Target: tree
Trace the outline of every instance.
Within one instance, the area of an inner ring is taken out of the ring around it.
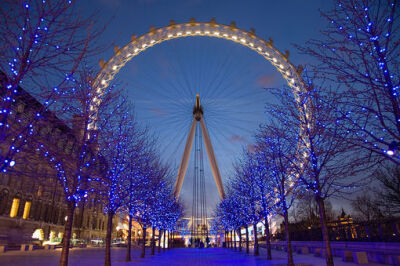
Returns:
[[[129,219],[128,223],[128,235],[127,252],[126,261],[131,261],[131,236],[132,224],[133,218],[138,210],[137,209],[138,204],[140,204],[140,190],[145,189],[143,186],[143,178],[147,178],[146,174],[151,166],[151,162],[153,158],[154,152],[153,148],[154,142],[150,140],[149,136],[147,134],[147,130],[142,130],[144,131],[137,132],[136,136],[131,140],[131,144],[128,169],[129,173],[127,179],[127,200],[125,204]]]
[[[365,191],[364,193],[356,197],[351,203],[352,206],[356,213],[356,218],[361,221],[372,222],[370,221],[378,219],[382,217],[383,217],[381,209],[381,206],[379,201],[371,195],[371,192],[366,193]]]
[[[275,206],[272,196],[271,189],[274,185],[269,177],[268,172],[268,163],[259,151],[255,151],[254,153],[247,153],[246,156],[249,162],[249,166],[252,170],[252,174],[255,178],[255,182],[258,189],[258,202],[260,202],[260,216],[264,218],[264,223],[266,235],[267,260],[272,260],[271,245],[271,239],[269,221],[269,216],[273,213]]]
[[[46,112],[53,116],[57,116],[63,118],[63,120],[58,119],[59,123],[59,129],[72,127],[71,139],[59,139],[56,147],[38,142],[30,142],[36,147],[36,151],[40,152],[53,166],[57,173],[57,178],[64,191],[64,195],[67,206],[67,221],[65,225],[63,241],[63,247],[60,260],[60,265],[68,265],[69,244],[72,232],[73,216],[76,206],[81,202],[85,201],[90,193],[102,182],[103,178],[101,174],[104,169],[104,161],[102,157],[98,155],[98,136],[99,130],[95,130],[89,129],[89,125],[95,121],[95,117],[91,108],[92,96],[95,90],[92,84],[91,71],[84,68],[79,71],[79,77],[72,79],[65,83],[61,93],[57,93],[57,105],[54,105],[53,112]],[[98,107],[97,120],[98,129],[107,124],[111,117],[110,112],[116,107],[112,104],[118,95],[118,89],[111,93],[109,89],[104,94],[102,98],[103,100]],[[43,136],[49,134],[49,127],[41,127],[39,133]],[[59,136],[56,130],[54,133],[56,138]],[[35,138],[37,141],[41,138]],[[58,147],[64,147],[60,150]],[[47,115],[45,119],[49,119]]]
[[[301,223],[303,228],[307,229],[309,227],[315,228],[320,226],[319,208],[312,191],[308,191],[298,196],[292,214],[295,223]],[[325,210],[327,221],[328,222],[335,220],[337,218],[337,214],[335,212],[332,208],[332,205],[330,201],[326,200],[325,203]]]
[[[226,242],[228,238],[227,232],[232,231],[239,231],[239,238],[240,236],[240,227],[245,226],[249,223],[249,216],[247,212],[251,210],[245,206],[244,198],[240,197],[237,190],[234,189],[234,185],[232,185],[232,182],[236,182],[238,180],[232,180],[227,190],[227,194],[225,198],[220,203],[217,207],[215,211],[215,215],[217,222],[217,226],[222,230],[226,232],[225,237]],[[241,241],[240,239],[239,247],[239,251],[241,251]]]
[[[270,125],[261,127],[256,136],[256,145],[259,152],[262,157],[264,162],[268,162],[268,168],[269,178],[274,185],[270,190],[276,206],[275,212],[283,216],[285,227],[285,236],[287,244],[288,261],[288,265],[294,265],[293,259],[292,248],[290,239],[288,213],[295,199],[297,182],[296,177],[299,174],[297,166],[297,147],[298,135],[296,135],[289,137],[288,132],[286,127],[278,127],[272,124]]]
[[[94,44],[94,40],[98,37],[102,30],[94,28],[94,21],[92,17],[84,18],[80,17],[74,9],[72,1],[57,0],[53,1],[40,1],[4,0],[0,7],[0,93],[1,97],[0,104],[0,171],[4,171],[16,164],[16,156],[27,142],[32,140],[35,131],[39,130],[37,123],[46,116],[42,115],[57,101],[56,97],[62,89],[66,83],[74,79],[74,75],[83,61],[101,50]],[[18,116],[13,115],[12,106],[15,102],[20,92],[19,87],[23,84],[44,102],[40,109],[26,117],[27,123],[21,124],[17,131],[12,130],[11,125],[20,124]]]
[[[244,157],[240,162],[239,166],[235,167],[235,176],[233,181],[231,185],[236,197],[239,197],[239,201],[246,204],[247,203],[249,207],[248,217],[250,222],[253,224],[254,238],[254,255],[257,256],[259,255],[259,251],[257,231],[257,224],[260,220],[260,208],[259,194],[260,196],[259,188],[256,183],[255,169],[252,163],[251,159]]]
[[[283,89],[272,89],[272,93],[278,99],[278,103],[269,104],[270,108],[275,111],[270,114],[285,131],[282,135],[286,142],[291,142],[297,135],[298,144],[292,143],[298,147],[298,154],[291,159],[296,168],[297,178],[304,191],[309,191],[314,195],[314,199],[318,206],[319,216],[322,232],[327,265],[333,265],[333,259],[328,230],[325,204],[326,200],[332,196],[338,196],[352,188],[362,185],[360,178],[355,175],[365,169],[362,158],[362,153],[356,152],[348,142],[344,141],[349,135],[348,131],[342,129],[343,120],[337,118],[336,106],[340,105],[341,95],[328,87],[320,87],[313,84],[309,78],[305,90],[293,93]]]
[[[127,186],[127,182],[129,175],[129,166],[131,153],[133,152],[131,143],[137,134],[137,127],[134,118],[131,114],[131,110],[125,101],[122,99],[116,103],[117,107],[112,110],[110,119],[107,119],[107,123],[101,127],[101,133],[99,137],[99,153],[105,161],[106,168],[104,179],[102,183],[105,190],[103,193],[105,201],[105,211],[108,217],[106,239],[106,248],[105,265],[111,265],[111,238],[113,223],[113,217],[124,204],[128,195]]]
[[[379,202],[381,206],[386,206],[389,211],[395,214],[400,213],[400,167],[398,166],[393,167],[389,165],[385,168],[382,168],[375,173],[375,176],[381,186],[378,190],[378,194]]]
[[[366,155],[372,163],[388,160],[396,164],[400,164],[400,156],[394,151],[399,147],[400,137],[400,113],[399,96],[400,80],[398,74],[400,70],[400,48],[399,44],[400,32],[398,25],[400,12],[398,10],[400,3],[395,0],[382,1],[362,0],[338,0],[333,10],[321,14],[329,22],[329,26],[323,31],[320,39],[310,41],[307,48],[299,48],[303,52],[317,59],[319,63],[314,66],[314,70],[322,77],[341,85],[341,104],[336,107],[345,121],[342,126],[350,132],[346,140],[357,147],[367,151]]]
[[[173,196],[173,191],[169,181],[171,177],[169,167],[161,163],[158,156],[155,154],[150,153],[149,156],[145,156],[144,164],[142,164],[141,169],[135,177],[139,180],[138,184],[140,184],[138,189],[133,190],[130,199],[134,199],[129,201],[134,211],[133,217],[141,226],[143,230],[143,238],[141,256],[143,259],[145,256],[146,229],[150,226],[153,230],[152,247],[152,253],[154,253],[155,247],[155,241],[154,237],[156,228],[163,231],[165,241],[166,230],[173,230],[183,214],[183,207]]]

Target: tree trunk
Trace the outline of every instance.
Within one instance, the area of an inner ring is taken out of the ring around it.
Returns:
[[[294,266],[292,250],[291,242],[290,237],[289,230],[288,213],[286,208],[284,211],[284,216],[285,230],[285,234],[287,245],[288,263],[289,266]]]
[[[326,216],[324,202],[323,198],[317,197],[316,200],[319,207],[320,220],[321,224],[323,238],[325,255],[326,263],[327,266],[333,266],[334,264],[332,252],[330,243],[329,234],[327,226]]]
[[[232,230],[230,230],[229,233],[230,237],[229,238],[229,247],[232,248],[233,248]]]
[[[167,242],[167,249],[170,249],[170,231],[168,231]]]
[[[73,216],[75,208],[75,202],[73,201],[68,201],[67,206],[67,220],[65,224],[64,232],[63,237],[63,242],[61,255],[60,260],[60,266],[67,266],[68,264],[68,260],[70,241],[72,233]]]
[[[152,229],[152,233],[151,248],[151,255],[154,255],[155,253],[155,228],[153,225]]]
[[[227,236],[227,232],[225,229],[224,234],[225,248],[229,247],[228,246],[227,242],[228,238]]]
[[[243,251],[242,250],[242,244],[241,233],[241,229],[240,226],[238,230],[239,242],[239,252]]]
[[[112,226],[112,221],[114,214],[113,212],[109,211],[108,213],[107,228],[106,235],[106,239],[105,258],[105,266],[111,266],[111,244]]]
[[[225,235],[226,237],[226,241],[225,239],[226,245],[225,243],[226,248],[229,248],[229,233],[227,230]]]
[[[233,238],[234,242],[234,247],[235,251],[237,251],[236,238],[236,231],[235,230],[231,231],[233,232],[233,236],[234,240]]]
[[[174,231],[172,231],[171,236],[171,248],[172,248],[176,247],[174,245],[176,244],[174,243],[175,237],[174,239],[175,235]]]
[[[257,256],[259,255],[258,237],[257,234],[257,223],[253,223],[254,239],[254,255]]]
[[[133,216],[129,215],[128,233],[127,244],[127,249],[126,260],[127,262],[131,261],[131,244],[132,228],[132,217]]]
[[[77,237],[77,238],[81,238],[81,233],[83,229],[84,210],[85,208],[85,201],[82,201],[81,204],[81,208],[79,214],[79,228],[77,232],[78,232]]]
[[[161,235],[162,231],[163,230],[159,229],[158,240],[158,253],[162,252],[161,251]]]
[[[249,238],[248,227],[246,224],[246,254],[249,254]]]
[[[143,226],[143,234],[142,241],[141,257],[142,258],[146,257],[145,256],[145,252],[146,238],[146,226]]]
[[[163,233],[163,251],[165,251],[166,241],[166,231],[164,228]]]
[[[269,227],[268,216],[265,217],[265,222],[266,238],[266,246],[267,256],[267,260],[271,260],[272,259],[271,248],[270,231]]]

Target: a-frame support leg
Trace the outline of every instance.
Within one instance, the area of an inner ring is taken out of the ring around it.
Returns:
[[[216,183],[220,198],[222,201],[225,197],[225,195],[221,178],[219,169],[216,160],[214,152],[208,132],[204,121],[204,117],[200,118],[200,123],[203,136],[206,148],[207,153],[211,167],[212,173],[214,177],[214,179]]]
[[[174,194],[175,198],[179,198],[180,193],[185,175],[187,168],[191,151],[191,149],[196,129],[197,123],[196,119],[193,119],[189,133],[185,146],[184,151],[182,158],[181,163],[179,167],[178,173],[174,189]]]

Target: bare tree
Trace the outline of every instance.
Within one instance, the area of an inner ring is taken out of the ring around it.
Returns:
[[[274,111],[270,112],[273,118],[286,129],[285,137],[291,138],[285,141],[290,142],[297,134],[298,144],[297,142],[298,152],[295,165],[297,168],[298,178],[304,190],[309,191],[314,195],[314,199],[318,206],[318,214],[321,225],[327,264],[333,266],[333,257],[330,245],[325,205],[326,199],[347,192],[352,188],[362,186],[361,179],[355,175],[365,169],[362,158],[362,153],[356,152],[348,142],[343,140],[351,134],[342,127],[343,120],[338,119],[336,107],[340,102],[342,95],[326,86],[322,87],[316,86],[308,80],[306,91],[299,91],[294,94],[284,89],[271,89],[279,102],[267,105]]]
[[[292,206],[296,196],[296,188],[297,184],[296,179],[298,172],[297,164],[296,160],[297,156],[297,135],[289,136],[289,132],[286,127],[278,127],[273,125],[263,126],[258,133],[256,137],[256,146],[259,151],[259,155],[268,165],[268,172],[271,185],[268,190],[275,202],[275,212],[283,216],[285,227],[285,236],[287,244],[288,261],[288,265],[294,265],[289,229],[289,210]]]
[[[379,202],[381,206],[385,206],[391,213],[396,214],[400,214],[400,167],[398,166],[393,167],[389,165],[385,168],[383,167],[374,174],[380,185],[378,189],[378,194]]]
[[[60,93],[65,83],[74,79],[74,74],[83,60],[99,52],[99,48],[93,42],[99,35],[102,30],[94,28],[94,21],[92,17],[84,18],[80,17],[74,8],[73,1],[40,1],[4,0],[0,7],[0,111],[0,171],[5,171],[16,163],[15,156],[31,138],[38,129],[37,122],[44,119],[43,115],[56,100],[54,96]],[[43,104],[40,109],[26,117],[24,125],[20,123],[18,117],[13,115],[12,106],[22,92],[18,87],[22,85],[32,93],[39,97]],[[17,131],[11,130],[11,126],[20,124]]]
[[[106,246],[105,265],[111,265],[111,238],[113,226],[113,216],[126,204],[126,200],[129,194],[128,187],[130,172],[131,155],[135,152],[135,145],[132,145],[132,141],[137,137],[138,133],[137,125],[132,114],[132,110],[124,99],[120,99],[116,103],[117,108],[113,108],[112,116],[100,127],[99,140],[99,155],[104,158],[106,171],[105,170],[103,184],[104,190],[103,194],[105,201],[105,211],[108,217],[106,239]]]
[[[357,220],[370,222],[370,221],[378,219],[382,217],[383,217],[383,215],[381,209],[380,202],[372,195],[370,190],[367,195],[366,191],[362,194],[356,197],[351,203],[352,206],[355,211],[355,217]]]
[[[304,228],[311,227],[319,227],[320,225],[319,208],[317,203],[315,199],[314,193],[310,191],[300,194],[296,201],[295,207],[293,209],[292,215],[295,223],[302,223]],[[332,205],[330,201],[326,200],[325,203],[325,210],[327,221],[328,222],[332,221],[337,218],[337,213],[333,210]]]
[[[37,150],[41,152],[44,157],[49,159],[57,173],[57,178],[64,191],[64,195],[67,206],[67,220],[65,227],[63,241],[63,247],[60,260],[60,265],[68,265],[69,244],[72,232],[73,216],[76,206],[81,202],[86,200],[93,188],[101,184],[103,178],[102,173],[104,169],[104,160],[98,156],[98,130],[89,129],[89,125],[95,121],[94,113],[91,109],[91,97],[96,89],[92,86],[92,72],[84,69],[79,72],[79,78],[73,80],[65,84],[62,94],[57,95],[57,105],[53,106],[53,114],[63,118],[63,120],[58,119],[61,128],[67,128],[72,127],[72,134],[66,139],[59,136],[57,131],[53,132],[53,137],[57,139],[57,143],[56,147],[42,143],[35,143]],[[110,112],[116,106],[112,103],[118,95],[118,89],[112,92],[108,91],[103,95],[103,100],[98,108],[97,119],[99,128],[108,123],[111,117]],[[42,127],[40,132],[45,134],[49,127]]]
[[[399,44],[400,32],[399,22],[400,16],[399,8],[400,4],[397,0],[382,1],[364,0],[337,0],[334,9],[321,15],[330,22],[328,27],[323,31],[320,39],[310,41],[308,48],[299,48],[305,53],[317,59],[320,63],[314,66],[314,70],[323,78],[327,78],[342,86],[338,91],[342,92],[341,104],[337,107],[345,121],[343,125],[350,133],[347,140],[358,147],[367,151],[367,156],[374,163],[384,160],[389,160],[396,164],[400,164],[400,156],[396,151],[400,143],[400,109],[399,98],[400,80],[398,74],[400,70],[400,48]]]
[[[155,142],[151,140],[147,134],[147,130],[137,131],[138,134],[131,141],[131,151],[129,159],[130,162],[128,166],[128,170],[129,172],[127,180],[127,200],[125,204],[125,207],[129,217],[128,236],[127,250],[126,261],[131,261],[131,237],[132,223],[133,219],[137,212],[141,201],[140,195],[142,190],[144,189],[146,178],[145,174],[148,172],[155,153],[154,146]]]
[[[241,205],[231,204],[233,208],[241,207],[248,211],[246,220],[253,225],[254,237],[254,255],[257,256],[259,255],[259,250],[257,230],[257,223],[264,217],[261,217],[260,193],[260,189],[257,183],[257,179],[260,177],[257,174],[257,169],[253,159],[251,156],[245,156],[249,154],[245,152],[243,158],[235,168],[235,175],[231,181],[231,185],[234,195],[232,203],[236,201],[241,202]],[[230,217],[234,222],[236,220],[234,216]],[[231,229],[236,230],[238,224]],[[243,205],[248,204],[248,209]]]

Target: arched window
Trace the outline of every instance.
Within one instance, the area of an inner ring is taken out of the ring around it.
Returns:
[[[24,219],[28,219],[29,218],[32,202],[32,197],[28,197],[25,202],[23,212],[22,218]]]
[[[18,213],[20,202],[20,197],[15,196],[12,201],[11,209],[10,212],[9,216],[12,218],[16,217]]]

